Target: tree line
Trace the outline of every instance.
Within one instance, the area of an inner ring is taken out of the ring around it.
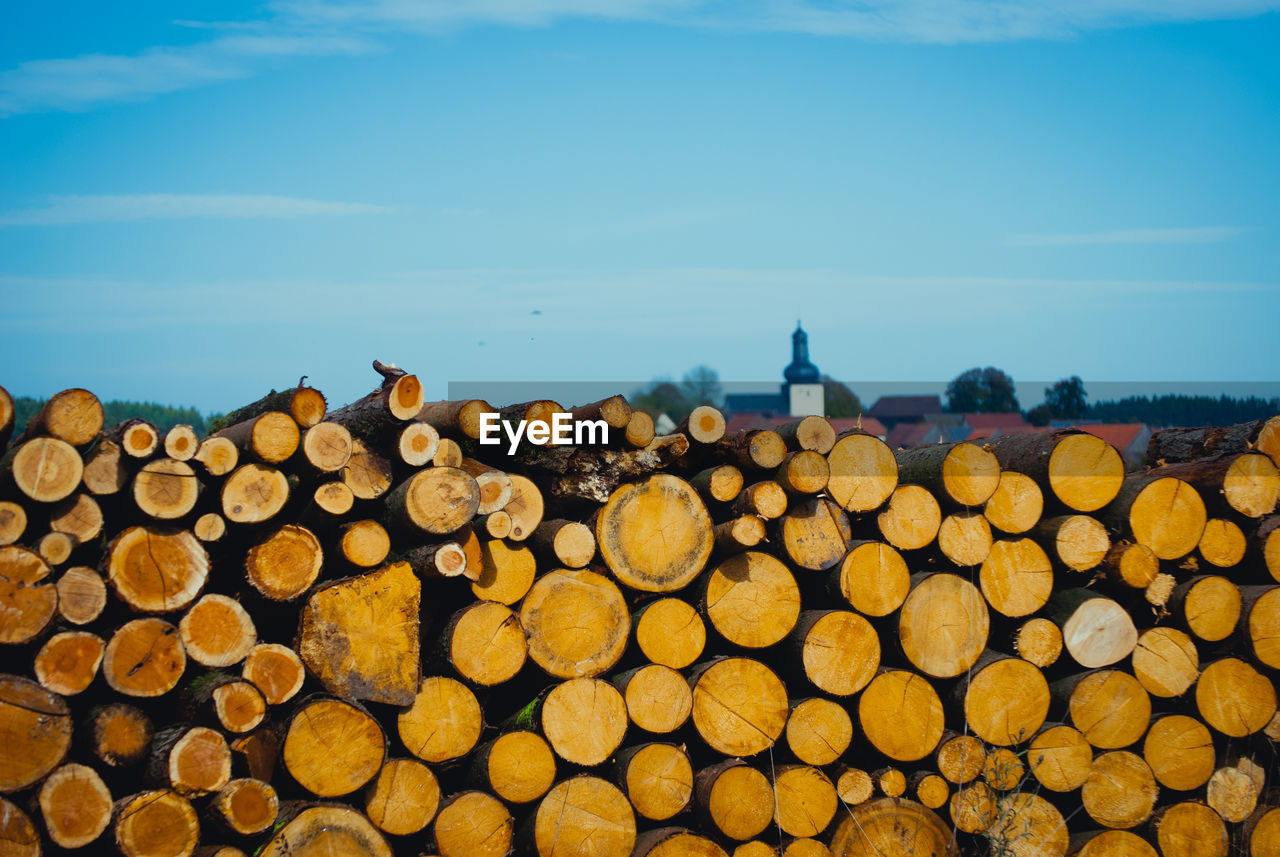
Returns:
[[[151,402],[113,400],[102,402],[104,413],[104,426],[112,426],[130,418],[141,418],[153,423],[162,434],[180,423],[190,425],[200,435],[207,434],[210,426],[220,415],[214,414],[204,415],[192,407],[178,407]],[[46,403],[48,399],[20,396],[14,398],[14,426],[23,427]]]

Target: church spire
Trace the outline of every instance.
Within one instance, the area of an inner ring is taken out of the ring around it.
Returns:
[[[791,364],[784,369],[784,377],[789,384],[819,383],[820,375],[818,368],[809,360],[808,343],[808,336],[801,326],[798,319],[796,331],[792,334],[793,348],[793,356]]]

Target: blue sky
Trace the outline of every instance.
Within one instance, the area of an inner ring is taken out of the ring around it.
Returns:
[[[85,385],[105,398],[150,399],[222,411],[303,376],[341,402],[371,387],[373,357],[415,370],[438,397],[457,381],[605,381],[620,387],[708,363],[728,381],[779,381],[796,318],[810,331],[813,361],[847,383],[944,381],[973,365],[998,365],[1031,388],[1074,373],[1095,382],[1280,382],[1280,0],[917,0],[705,2],[694,0],[284,0],[264,3],[175,0],[114,4],[52,1],[7,8],[0,43],[0,383],[19,396]]]

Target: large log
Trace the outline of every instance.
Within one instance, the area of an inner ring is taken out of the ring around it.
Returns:
[[[1054,580],[1052,563],[1040,545],[1029,538],[995,540],[979,571],[979,581],[982,592],[991,608],[1003,615],[1016,618],[1031,615],[1045,605],[1052,594]]]
[[[942,703],[932,685],[923,676],[903,670],[885,670],[868,684],[859,698],[858,715],[862,730],[868,741],[885,756],[898,761],[917,761],[932,753],[942,737],[944,722]]]
[[[837,573],[832,573],[833,579],[844,598],[857,611],[867,616],[878,617],[886,616],[900,607],[910,590],[910,572],[901,555],[890,545],[875,541],[859,540],[852,543]]]
[[[695,669],[690,681],[693,688],[693,722],[698,733],[710,748],[727,756],[749,756],[771,748],[782,734],[789,712],[786,688],[773,670],[759,661],[741,657],[728,657],[705,664]]]
[[[763,648],[779,642],[794,628],[800,612],[801,595],[794,577],[785,565],[770,554],[749,551],[724,561],[704,577],[704,601],[707,618],[719,634],[733,644],[747,648]]]
[[[1159,790],[1150,768],[1141,756],[1123,750],[1104,753],[1094,759],[1092,771],[1081,789],[1081,800],[1085,810],[1092,819],[1105,827],[1125,829],[1135,827],[1148,819],[1155,805]]]
[[[1078,429],[1062,429],[1049,434],[1011,434],[983,441],[985,447],[995,455],[1002,469],[1016,471],[1029,476],[1055,496],[1062,504],[1075,511],[1090,513],[1101,509],[1113,500],[1123,484],[1124,464],[1118,452],[1103,440]]]
[[[520,622],[529,641],[528,656],[551,677],[561,678],[600,675],[613,667],[622,656],[630,631],[630,617],[622,593],[610,579],[592,570],[561,570],[548,572],[537,579],[521,603]],[[567,624],[564,617],[573,617],[572,624]]]
[[[113,804],[112,794],[98,773],[86,765],[72,763],[61,766],[50,774],[41,785],[37,799],[40,812],[50,839],[61,848],[72,849],[83,847],[95,841],[110,826]],[[12,841],[4,837],[5,845]]]
[[[949,574],[931,574],[927,572],[912,576],[913,586],[899,613],[898,634],[903,653],[913,665],[927,675],[942,678],[951,678],[962,674],[974,664],[986,646],[989,630],[989,617],[986,604],[978,588],[963,578]]]
[[[928,489],[941,502],[960,507],[981,507],[995,492],[999,484],[1000,468],[996,457],[979,446],[964,441],[947,444],[934,444],[898,451],[897,456],[899,483],[920,485]]]
[[[108,545],[106,565],[107,578],[119,598],[139,612],[163,613],[183,609],[193,602],[203,588],[208,578],[210,566],[208,553],[190,531],[153,526],[127,528]]]
[[[838,857],[950,857],[959,853],[952,830],[930,809],[907,799],[886,797],[854,806],[839,823],[831,839],[831,853]]]
[[[1160,560],[1179,559],[1194,550],[1201,537],[1208,516],[1200,494],[1192,485],[1173,476],[1165,476],[1163,468],[1126,477],[1119,493],[1098,517],[1123,534],[1131,533],[1135,542],[1148,546]]]
[[[70,496],[80,484],[84,470],[84,464],[79,452],[69,444],[55,438],[38,437],[24,442],[6,457],[4,465],[8,472],[7,476],[23,495],[38,503],[53,503]]]
[[[0,675],[0,745],[6,749],[0,760],[0,794],[15,792],[27,788],[40,780],[62,762],[70,747],[72,732],[70,709],[62,697],[45,689],[29,679],[11,675]]]
[[[84,446],[96,438],[103,427],[104,413],[102,405],[97,396],[85,389],[73,388],[54,394],[28,422],[19,443],[32,438],[44,436],[58,439],[74,447]],[[11,399],[8,411],[12,420]],[[4,398],[9,399],[6,392]]]
[[[1024,743],[1037,733],[1047,717],[1050,705],[1049,686],[1040,670],[1034,665],[1021,659],[994,655],[980,660],[971,671],[963,696],[965,719],[975,735],[990,744],[1006,746]]]
[[[430,767],[415,759],[389,759],[384,765],[366,791],[364,807],[367,817],[383,832],[399,836],[415,834],[423,830],[435,816],[441,796],[437,779]]]
[[[772,822],[775,800],[772,784],[764,774],[739,759],[729,759],[700,770],[695,779],[695,801],[712,825],[728,838],[741,841],[760,835]]]
[[[835,696],[849,696],[863,689],[875,676],[880,664],[881,644],[874,628],[868,620],[853,612],[831,610],[827,611],[807,611],[801,614],[792,635],[791,645],[797,652],[803,675],[819,690]]]
[[[713,546],[712,524],[704,503],[693,488],[676,476],[657,474],[640,483],[622,485],[614,491],[598,516],[596,538],[603,558],[620,582],[633,589],[652,592],[676,591],[689,584],[704,568]]]
[[[528,650],[526,636],[518,616],[505,604],[489,601],[479,601],[462,608],[452,616],[441,635],[441,644],[446,659],[463,678],[472,683],[484,687],[498,685],[513,678],[525,664]],[[409,658],[416,658],[416,645]],[[415,614],[411,620],[416,624],[417,618]]]
[[[614,679],[613,683],[623,692],[628,718],[637,728],[656,735],[672,733],[684,725],[692,712],[692,694],[688,684],[680,673],[671,668],[657,664],[649,664],[626,672]]]
[[[1055,697],[1065,697],[1072,723],[1093,747],[1104,750],[1117,749],[1133,745],[1146,731],[1151,717],[1151,701],[1147,693],[1133,676],[1121,670],[1097,670],[1092,672],[1069,677],[1054,684],[1053,690]]]
[[[199,841],[200,829],[197,813],[189,800],[172,790],[163,789],[140,792],[118,800],[115,805],[114,818],[114,834],[117,848],[127,857],[191,857]]]
[[[997,489],[983,507],[983,513],[993,527],[1007,534],[1015,535],[1027,532],[1039,521],[1044,507],[1043,494],[1038,484],[1030,476],[1010,470],[1003,470]]]
[[[677,598],[663,598],[649,602],[633,616],[637,646],[652,663],[664,665],[676,669],[682,669],[694,663],[702,654],[706,641],[705,624],[696,610],[686,602]]]
[[[1147,466],[1152,467],[1175,463],[1188,462],[1214,456],[1237,454],[1256,450],[1269,455],[1280,467],[1280,415],[1266,419],[1260,419],[1224,427],[1182,428],[1163,429],[1152,434],[1147,447]]]
[[[621,744],[628,725],[626,703],[621,693],[612,685],[600,679],[583,677],[571,679],[556,685],[518,713],[514,723],[521,728],[538,728],[548,741],[557,756],[572,764],[587,766],[599,765],[609,759]]]
[[[1171,714],[1162,717],[1151,724],[1143,743],[1142,754],[1158,784],[1177,791],[1191,791],[1204,785],[1212,775],[1216,767],[1216,752],[1210,732],[1203,723],[1187,715]]]
[[[528,803],[542,797],[554,784],[556,776],[555,755],[546,740],[534,731],[516,730],[504,733],[477,749],[471,765],[474,777],[505,802],[517,804]]]
[[[1202,803],[1194,801],[1182,801],[1166,807],[1156,812],[1149,823],[1162,857],[1227,857],[1229,844],[1228,832],[1223,820],[1214,810]]]
[[[851,744],[853,737],[852,719],[845,707],[834,701],[819,697],[798,701],[792,707],[785,733],[788,748],[804,764],[818,767],[830,765],[842,756]]]
[[[0,618],[0,643],[13,644],[28,642],[38,636],[49,624],[57,610],[58,594],[54,581],[50,579],[51,570],[46,562],[38,554],[17,545],[0,547]]]
[[[679,746],[663,743],[650,743],[620,751],[616,765],[617,778],[628,800],[638,815],[653,821],[664,821],[682,812],[689,804],[692,798],[694,785],[694,773],[687,755]]]
[[[828,454],[829,476],[827,490],[830,497],[846,511],[856,513],[870,512],[881,507],[888,499],[898,485],[899,478],[898,465],[893,453],[885,442],[874,436],[860,432],[841,434]]]
[[[429,763],[441,763],[465,756],[478,742],[483,726],[483,716],[477,698],[465,685],[451,678],[440,676],[424,677],[411,706],[400,711],[397,720],[398,734],[404,746],[417,757]]]
[[[312,697],[302,702],[290,718],[282,749],[282,761],[290,774],[303,788],[320,797],[334,797],[348,794],[364,786],[379,772],[386,756],[386,739],[377,721],[361,707],[343,700],[323,697]]]
[[[338,804],[320,804],[290,808],[287,823],[280,824],[260,851],[256,852],[256,857],[319,857],[339,853],[347,857],[392,857],[393,852],[383,837],[365,815],[347,806]]]
[[[101,671],[109,686],[117,692],[129,696],[146,698],[164,695],[176,686],[186,668],[186,656],[181,643],[177,627],[159,618],[142,618],[126,623],[112,634],[105,651]]]
[[[587,773],[560,782],[550,790],[540,803],[532,821],[532,851],[540,857],[628,857],[636,841],[636,823],[635,814],[627,798],[616,786],[604,779]]]

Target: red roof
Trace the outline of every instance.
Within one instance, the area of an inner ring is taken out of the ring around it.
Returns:
[[[1025,421],[1020,413],[1012,412],[1010,413],[967,413],[963,415],[966,423],[975,428],[1000,428],[1007,434],[1032,428],[1031,424]]]
[[[886,440],[891,448],[919,446],[931,432],[939,431],[937,424],[927,423],[903,423],[896,426],[889,434]]]
[[[887,435],[887,430],[881,421],[875,418],[864,415],[860,418],[829,418],[830,423],[838,434],[859,428],[868,434],[883,438]]]
[[[1100,438],[1109,443],[1123,453],[1132,445],[1146,427],[1143,423],[1132,423],[1130,424],[1105,424],[1083,425],[1077,427]]]
[[[920,417],[925,415],[939,413],[943,410],[940,397],[936,395],[918,396],[903,396],[892,395],[880,397],[871,408],[869,413],[879,418]]]
[[[796,420],[796,417],[780,415],[767,417],[761,414],[748,412],[735,415],[726,423],[726,434],[746,429],[772,429]],[[861,429],[867,433],[883,438],[887,430],[879,420],[863,416],[861,420]],[[838,434],[859,427],[859,418],[832,418],[828,420]]]

